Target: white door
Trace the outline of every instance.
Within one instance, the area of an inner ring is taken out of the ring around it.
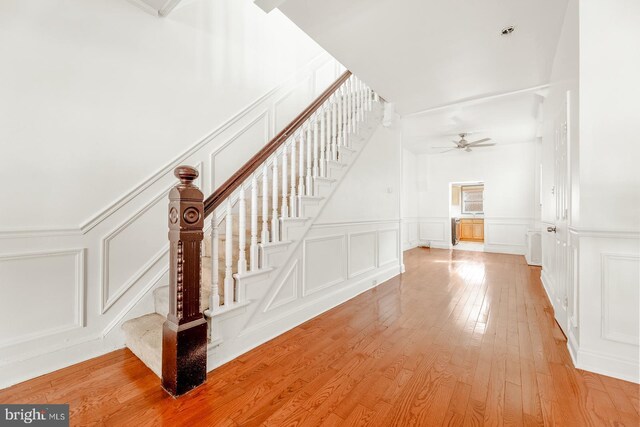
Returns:
[[[555,248],[554,253],[555,259],[553,271],[554,297],[552,302],[554,307],[556,319],[565,334],[568,334],[568,309],[569,269],[568,222],[570,206],[569,163],[569,141],[570,93],[567,92],[565,106],[555,122],[554,155],[554,184],[555,206],[555,220],[554,227],[549,227],[547,232],[552,234]]]

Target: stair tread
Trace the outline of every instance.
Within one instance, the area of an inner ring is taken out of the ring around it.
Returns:
[[[122,328],[125,333],[127,347],[157,375],[161,377],[162,351],[162,329],[166,318],[156,313],[151,313],[127,321],[123,323]]]

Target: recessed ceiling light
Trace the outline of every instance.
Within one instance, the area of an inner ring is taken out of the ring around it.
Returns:
[[[501,32],[502,35],[508,35],[512,33],[515,29],[514,26],[510,26],[503,28]]]

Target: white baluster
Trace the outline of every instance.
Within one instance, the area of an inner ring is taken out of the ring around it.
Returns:
[[[314,178],[319,176],[319,124],[317,116],[313,120],[313,176]]]
[[[286,218],[289,216],[288,201],[288,172],[289,174],[288,163],[287,148],[286,143],[283,148],[282,163],[282,197],[281,214],[282,218]]]
[[[326,141],[327,134],[326,129],[326,119],[327,111],[323,109],[321,112],[320,129],[320,150],[319,169],[319,173],[321,177],[326,177],[326,150],[327,146]]]
[[[242,274],[247,271],[246,250],[246,202],[244,184],[241,184],[239,192],[239,239],[238,237],[239,245],[239,252],[238,265],[237,267],[238,273]]]
[[[290,213],[291,217],[298,217],[297,211],[296,188],[297,183],[296,176],[297,172],[296,163],[296,139],[294,135],[291,145],[291,173],[290,196]]]
[[[278,163],[277,154],[273,158],[272,175],[272,203],[271,242],[279,242],[279,227],[278,204]]]
[[[311,196],[313,195],[312,169],[312,133],[311,128],[307,128],[305,141],[306,145],[305,149],[306,151],[306,195]]]
[[[231,198],[227,199],[225,226],[226,224],[225,241],[225,264],[224,295],[224,303],[225,307],[229,307],[233,301],[234,297],[234,283],[232,267],[233,259],[233,226],[232,209]]]
[[[339,95],[337,101],[337,146],[342,146],[344,142],[343,137],[344,112],[344,85],[340,87]],[[336,150],[336,157],[338,153]]]
[[[373,96],[374,94],[374,102],[378,103],[380,102],[380,98],[378,93],[374,91]]]
[[[219,234],[217,216],[214,212],[211,216],[211,233],[212,255],[212,280],[209,304],[209,308],[211,311],[215,311],[219,310],[220,303],[219,290]]]
[[[251,181],[251,235],[249,256],[250,258],[250,270],[255,271],[259,268],[258,263],[258,254],[259,250],[257,237],[258,233],[258,183],[256,175],[254,174]]]
[[[268,169],[266,163],[263,165],[262,186],[262,220],[261,241],[263,244],[269,242],[269,235],[268,218],[269,212],[268,208],[269,204],[269,197],[268,174]]]
[[[347,131],[349,135],[353,132],[353,114],[352,116],[353,108],[353,99],[352,95],[353,85],[353,75],[347,83]],[[346,146],[350,146],[350,142],[348,139],[345,143]]]
[[[367,91],[366,95],[367,101],[367,107],[368,111],[371,111],[372,109],[372,92],[371,88],[367,87]]]
[[[337,150],[338,128],[337,120],[338,118],[338,105],[337,98],[334,96],[332,104],[331,115],[331,160],[337,160]]]
[[[299,174],[298,195],[302,196],[306,194],[305,181],[305,143],[306,145],[305,138],[305,133],[303,129],[300,133],[299,142]]]
[[[344,123],[343,142],[343,146],[348,146],[348,139],[350,130],[349,109],[349,79],[345,83],[344,106]]]
[[[351,108],[350,112],[351,116],[351,133],[356,135],[357,131],[357,117],[356,100],[356,96],[355,77],[354,75],[351,85],[351,94],[350,98],[351,104]],[[349,142],[351,147],[352,144],[352,138],[351,137]]]
[[[364,85],[362,81],[359,81],[358,96],[359,113],[361,122],[364,121],[364,115],[365,111],[364,104]]]

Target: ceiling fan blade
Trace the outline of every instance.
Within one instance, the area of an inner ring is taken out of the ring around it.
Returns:
[[[457,147],[461,147],[461,143],[462,142],[453,140],[450,142],[454,142],[452,143],[456,144]]]
[[[484,138],[482,139],[468,143],[467,146],[471,146],[482,143],[483,142],[489,141],[492,139],[490,138]]]
[[[482,147],[488,147],[497,145],[494,143],[488,143],[490,144],[478,144],[473,146],[473,148]]]
[[[448,149],[444,151],[441,151],[439,152],[440,154],[445,153],[451,151],[457,150],[457,148],[450,148],[452,149]]]
[[[433,147],[429,147],[432,149],[456,149],[456,147],[452,148],[449,146],[435,146]]]

